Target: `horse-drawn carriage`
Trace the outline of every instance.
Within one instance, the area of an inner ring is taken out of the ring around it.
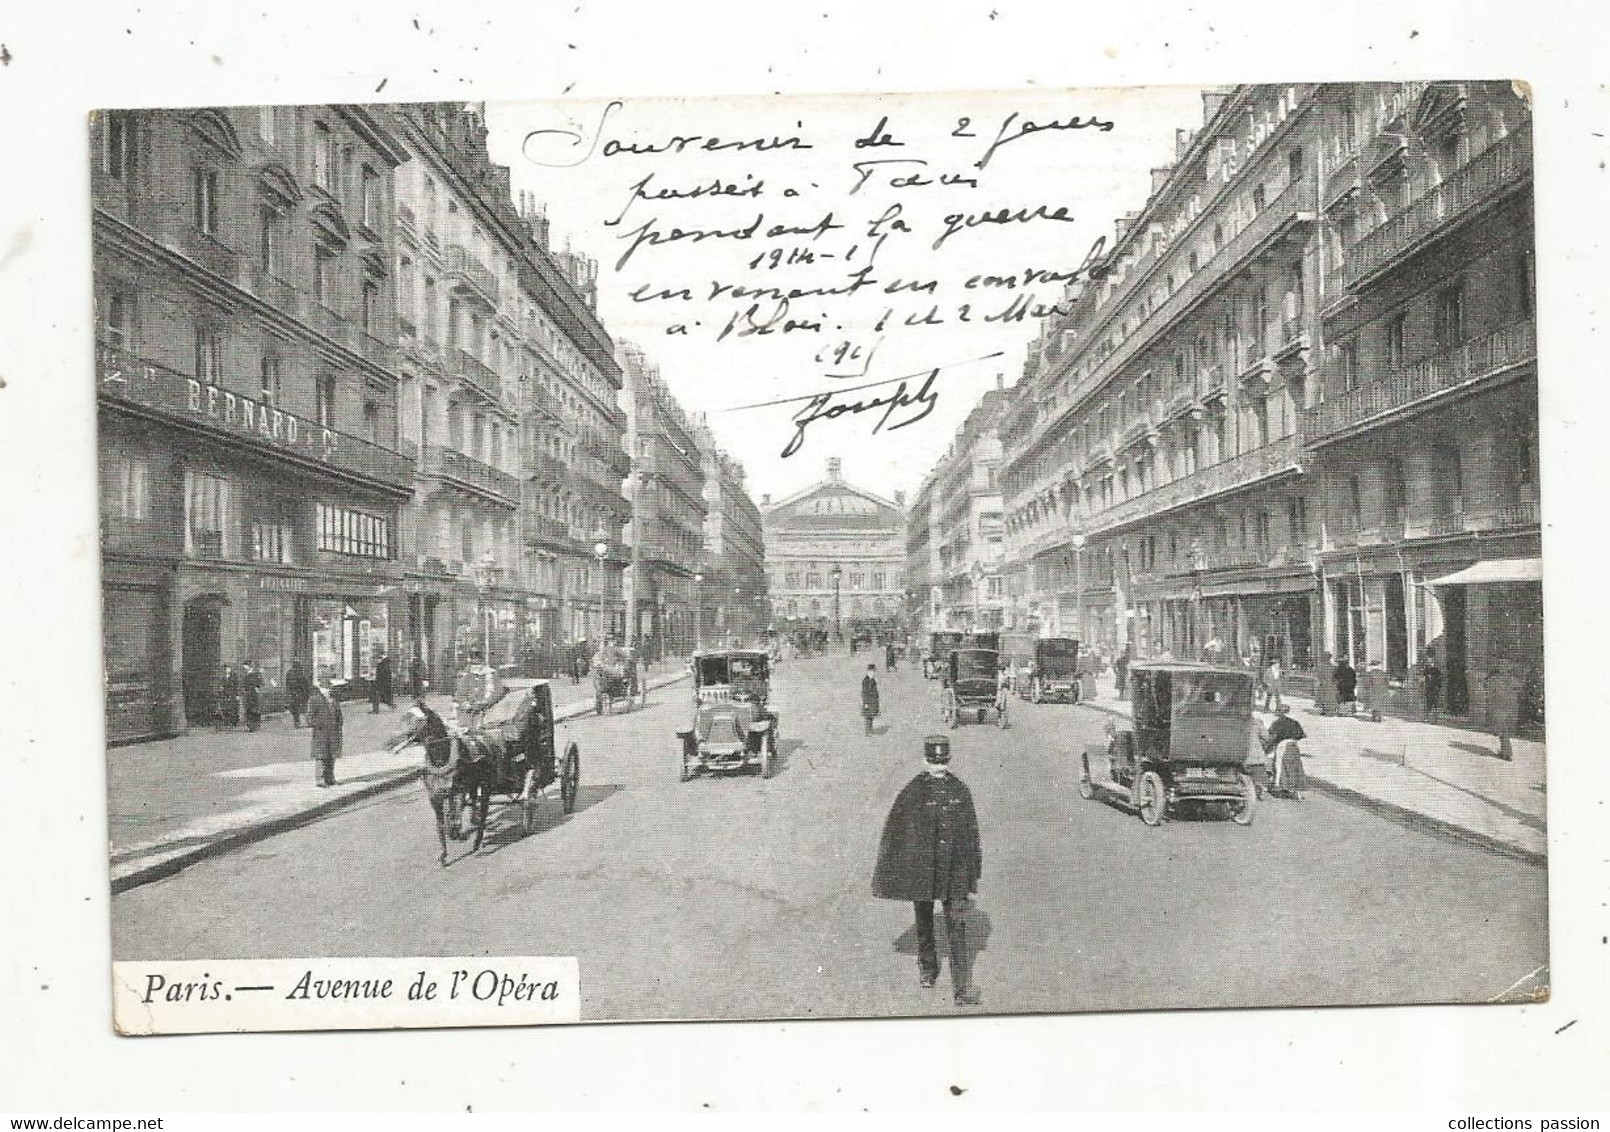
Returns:
[[[1001,679],[1000,656],[998,650],[978,648],[959,648],[950,652],[942,699],[942,714],[949,727],[956,728],[965,716],[973,716],[982,724],[988,711],[995,711],[999,728],[1005,729],[1008,725],[1007,700],[1004,684]]]
[[[690,726],[677,731],[679,779],[685,781],[700,771],[730,771],[754,768],[764,778],[770,776],[776,758],[780,720],[770,704],[769,657],[762,650],[721,650],[696,653],[692,663],[694,682],[694,717]]]
[[[595,713],[601,715],[613,710],[616,701],[624,701],[625,710],[630,710],[635,698],[640,706],[646,703],[646,685],[642,682],[635,654],[629,649],[609,645],[601,647],[593,659],[592,668],[595,692]]]
[[[962,646],[964,638],[964,633],[952,631],[937,631],[930,634],[928,650],[922,661],[924,677],[928,679],[942,678],[948,670],[949,655],[953,650]]]
[[[481,847],[493,795],[518,808],[523,834],[534,831],[544,790],[557,781],[562,812],[573,813],[579,788],[580,746],[572,739],[565,744],[562,757],[556,757],[555,719],[550,684],[547,680],[510,679],[499,698],[469,715],[466,727],[441,725],[437,741],[431,741],[429,721],[422,713],[412,713],[411,722],[396,745],[425,744],[424,782],[436,813],[442,864],[446,864],[448,839],[463,840],[473,836],[472,853]]]
[[[1078,792],[1088,800],[1100,794],[1138,813],[1145,825],[1158,826],[1172,809],[1187,805],[1227,804],[1236,824],[1252,824],[1258,789],[1246,769],[1256,741],[1252,719],[1253,672],[1193,664],[1151,663],[1133,665],[1129,671],[1133,727],[1125,731],[1110,727],[1106,751],[1083,754]]]

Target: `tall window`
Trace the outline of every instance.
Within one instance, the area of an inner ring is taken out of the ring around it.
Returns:
[[[280,214],[275,208],[265,205],[259,209],[259,229],[258,252],[259,266],[264,273],[276,277],[280,272],[279,228],[280,224]]]
[[[334,429],[336,417],[336,401],[335,380],[333,375],[325,374],[316,378],[315,387],[318,421],[321,428]]]
[[[1349,392],[1358,387],[1360,380],[1360,370],[1358,349],[1355,343],[1348,342],[1341,347],[1340,358],[1340,367],[1342,379],[1343,392]]]
[[[1402,366],[1406,360],[1406,316],[1400,314],[1388,320],[1386,338],[1388,364],[1395,369]]]
[[[1303,151],[1299,149],[1294,149],[1288,153],[1288,182],[1295,183],[1302,179],[1303,171]]]
[[[414,263],[410,258],[404,257],[399,260],[396,284],[397,292],[397,308],[404,319],[412,322],[417,318],[416,305]]]
[[[217,384],[221,382],[222,371],[221,342],[217,331],[211,327],[199,326],[194,331],[193,369],[197,379],[208,384]]]
[[[332,249],[322,243],[315,243],[313,251],[313,284],[314,296],[317,301],[328,306],[335,296],[335,255]]]
[[[265,354],[261,361],[260,372],[260,395],[262,403],[267,406],[277,407],[281,405],[283,395],[282,384],[281,359],[275,354]]]
[[[364,165],[361,174],[361,211],[362,223],[372,231],[378,231],[381,225],[381,188],[380,177],[372,167]]]
[[[293,563],[294,527],[294,511],[289,507],[270,503],[260,507],[253,505],[251,555],[254,560],[286,564]]]
[[[1306,545],[1307,539],[1306,508],[1305,499],[1299,495],[1288,500],[1288,524],[1292,545]]]
[[[334,142],[329,125],[318,120],[314,124],[313,153],[313,180],[316,185],[328,191],[333,190],[335,157]]]
[[[1438,345],[1449,346],[1461,343],[1465,339],[1463,285],[1457,283],[1437,293],[1434,299],[1433,314],[1433,335]]]
[[[233,513],[233,486],[229,480],[221,476],[187,469],[185,480],[186,550],[189,556],[205,558],[228,558],[233,549],[229,535]]]
[[[361,293],[361,324],[364,331],[373,334],[378,327],[380,290],[378,284],[372,279],[365,279]]]
[[[436,279],[426,276],[423,283],[421,322],[421,328],[426,339],[434,343],[439,341],[438,320],[437,285]]]
[[[438,200],[436,184],[431,178],[425,178],[424,185],[425,215],[428,234],[434,238],[434,229],[438,219]]]
[[[108,456],[102,463],[102,511],[106,517],[129,521],[143,521],[149,517],[150,482],[150,465],[142,459],[124,456]]]
[[[105,118],[105,127],[103,132],[102,169],[107,176],[118,179],[134,174],[136,161],[135,120],[129,111],[107,111]]]
[[[200,232],[209,236],[217,234],[219,221],[218,208],[218,175],[215,170],[198,168],[193,170],[193,223]]]
[[[449,447],[461,452],[465,451],[463,431],[463,414],[460,405],[456,403],[450,403],[447,410],[447,426]]]
[[[134,305],[132,295],[115,292],[107,296],[103,309],[102,339],[108,346],[124,350],[132,348],[134,336]]]
[[[1261,212],[1266,206],[1266,192],[1265,187],[1261,182],[1253,187],[1252,194],[1252,205],[1254,212]]]

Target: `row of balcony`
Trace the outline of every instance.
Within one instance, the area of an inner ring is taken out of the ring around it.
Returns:
[[[1527,320],[1513,323],[1430,356],[1391,369],[1382,377],[1335,396],[1302,411],[1302,430],[1313,441],[1338,435],[1376,418],[1408,408],[1434,396],[1491,378],[1526,364],[1536,364],[1536,324]]]
[[[1343,514],[1330,516],[1326,524],[1326,544],[1332,549],[1388,545],[1406,539],[1452,536],[1469,533],[1526,529],[1540,524],[1540,507],[1537,500],[1517,499],[1504,502],[1495,507],[1478,511],[1470,507],[1464,499],[1456,497],[1424,508],[1393,507],[1366,523],[1354,516]]]
[[[446,351],[445,360],[449,373],[472,386],[494,403],[502,403],[503,381],[498,373],[469,353],[460,348],[452,347]]]
[[[1089,395],[1106,384],[1119,371],[1157,341],[1157,337],[1206,298],[1236,278],[1234,268],[1297,225],[1312,223],[1316,214],[1316,190],[1313,181],[1305,179],[1293,182],[1191,275],[1164,301],[1157,305],[1125,339],[1095,365],[1094,369],[1072,392],[1063,411],[1049,418],[1036,430],[1022,450],[1027,451],[1051,431]]]
[[[378,365],[389,368],[395,365],[395,345],[383,336],[388,327],[384,314],[372,329],[365,329],[343,314],[332,309],[300,287],[264,269],[261,264],[210,235],[188,229],[177,242],[179,251],[208,270],[284,314],[297,319],[338,344]]]
[[[1357,286],[1365,278],[1390,265],[1433,233],[1446,229],[1487,202],[1530,179],[1532,170],[1532,133],[1529,125],[1501,138],[1348,248],[1339,279],[1347,287]]]
[[[446,265],[470,291],[479,297],[495,312],[499,307],[500,287],[496,275],[468,250],[457,244],[449,244],[446,249]]]
[[[413,475],[404,454],[339,431],[325,428],[312,421],[188,376],[103,342],[97,350],[98,396],[102,402],[136,407],[185,426],[197,427],[234,445],[267,450],[348,473],[392,487],[409,487]]]
[[[440,476],[511,505],[518,505],[520,501],[520,486],[518,478],[454,449],[436,445],[425,445],[422,452],[421,472]]]

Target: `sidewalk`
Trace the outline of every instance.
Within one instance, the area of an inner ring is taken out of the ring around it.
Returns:
[[[1311,786],[1414,824],[1434,829],[1538,865],[1547,860],[1545,748],[1542,742],[1512,739],[1513,761],[1499,759],[1497,737],[1474,730],[1389,717],[1375,724],[1364,718],[1321,716],[1311,700],[1287,697],[1291,713],[1309,735],[1301,744],[1305,774]],[[1116,696],[1110,676],[1098,681],[1098,696],[1087,706],[1128,718],[1129,704]]]
[[[297,825],[417,778],[420,764],[417,749],[393,754],[383,746],[399,729],[406,699],[394,710],[371,714],[367,700],[343,703],[345,755],[336,762],[336,787],[315,787],[308,727],[293,728],[288,714],[265,719],[258,733],[200,728],[175,739],[113,748],[107,751],[109,832],[112,892],[117,893],[177,871],[195,861]],[[559,678],[553,682],[556,719],[570,719],[594,711],[591,679],[576,685]],[[683,665],[666,661],[649,669],[647,684],[651,691],[689,678]],[[450,705],[448,697],[430,696],[430,705],[444,712]]]

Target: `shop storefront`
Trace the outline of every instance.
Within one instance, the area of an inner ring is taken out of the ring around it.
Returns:
[[[103,627],[107,742],[120,743],[176,734],[181,728],[179,690],[175,685],[170,638],[171,572],[159,570],[123,572],[109,565],[103,592]]]

